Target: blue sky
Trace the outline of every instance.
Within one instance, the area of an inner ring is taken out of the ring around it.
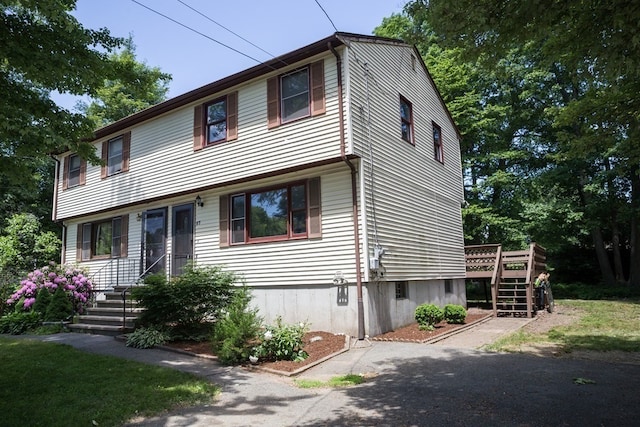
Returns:
[[[232,1],[210,0],[78,0],[74,15],[84,27],[95,29],[107,27],[114,36],[126,37],[132,33],[138,60],[172,75],[168,97],[173,97],[253,66],[277,56],[331,35],[335,29],[315,0],[238,0]],[[318,0],[339,31],[370,35],[383,18],[400,12],[407,0]],[[143,4],[207,36],[207,38],[149,10],[136,2]],[[57,96],[55,101],[67,108],[72,108],[76,102],[74,98]],[[184,5],[186,4],[250,42],[246,42]],[[215,40],[243,53],[235,52],[210,39]]]

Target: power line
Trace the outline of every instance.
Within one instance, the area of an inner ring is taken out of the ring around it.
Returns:
[[[320,8],[323,12],[333,27],[336,32],[340,32],[339,31],[330,17],[326,11],[323,7],[319,2],[318,0],[315,0],[315,2]]]
[[[159,15],[193,32],[214,42],[228,49],[233,51],[254,61],[258,63],[262,63],[263,62],[246,54],[219,41],[211,37],[168,16],[141,3],[136,0],[131,0],[132,2],[137,4],[145,8],[150,11]]]
[[[273,58],[276,56],[274,55],[241,36],[228,28],[214,20],[202,12],[189,5],[181,0],[176,0],[182,4],[186,7],[197,13],[206,19],[215,24],[234,35],[247,43]]]

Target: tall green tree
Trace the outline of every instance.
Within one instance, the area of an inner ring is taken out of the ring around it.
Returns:
[[[76,0],[0,0],[0,93],[2,97],[0,105],[0,210],[6,218],[22,212],[34,213],[47,229],[57,229],[49,220],[51,215],[54,162],[50,157],[51,153],[73,150],[93,162],[99,161],[92,145],[84,141],[90,139],[95,128],[128,115],[164,99],[170,76],[135,60],[135,50],[131,39],[113,38],[107,29],[95,30],[86,29],[70,14],[75,8]],[[89,97],[95,100],[86,110],[87,115],[62,108],[53,101],[51,95],[56,92]]]
[[[506,248],[518,249],[526,245],[530,223],[521,213],[531,196],[532,184],[544,162],[539,141],[549,124],[543,120],[545,104],[532,102],[532,97],[521,97],[522,92],[541,94],[550,89],[549,76],[532,65],[526,48],[511,51],[508,57],[490,70],[479,67],[479,59],[466,59],[461,48],[444,46],[432,29],[423,10],[407,9],[406,13],[388,18],[374,31],[377,35],[400,38],[417,46],[462,135],[461,144],[467,206],[463,210],[463,214],[466,244],[474,244],[502,242]]]
[[[91,103],[80,103],[78,109],[83,112],[95,123],[95,127],[102,127],[127,116],[159,103],[165,100],[171,76],[163,72],[157,67],[149,67],[146,63],[137,61],[133,40],[130,35],[125,41],[123,50],[113,53],[108,57],[116,67],[124,72],[123,77],[116,79],[105,79],[103,86],[97,89],[94,99]]]
[[[75,7],[75,0],[1,0],[0,5],[0,92],[2,96],[0,107],[0,209],[7,217],[20,212],[32,212],[42,219],[50,218],[53,162],[48,154],[72,148],[89,158],[94,153],[90,145],[81,143],[82,139],[92,135],[93,122],[81,114],[59,107],[50,97],[53,91],[78,95],[93,94],[102,86],[105,77],[118,75],[107,54],[121,44],[122,40],[111,36],[106,29],[96,31],[83,28],[70,13]]]
[[[640,78],[640,27],[636,24],[640,18],[640,5],[620,0],[605,2],[590,0],[575,2],[508,0],[464,0],[453,2],[442,0],[412,0],[406,8],[425,15],[443,44],[463,49],[467,57],[481,59],[486,68],[494,67],[506,58],[513,49],[525,45],[535,47],[536,55],[530,59],[541,69],[552,70],[556,83],[552,97],[537,98],[550,104],[545,109],[555,132],[549,136],[550,154],[554,166],[545,173],[555,176],[556,180],[539,181],[547,186],[544,191],[563,196],[573,203],[571,210],[581,215],[582,229],[588,232],[605,284],[624,282],[640,287]]]

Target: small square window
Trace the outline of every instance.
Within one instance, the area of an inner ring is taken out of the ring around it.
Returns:
[[[400,99],[400,107],[401,129],[401,133],[402,139],[414,145],[414,139],[412,109],[412,104],[407,100],[403,96]]]
[[[406,281],[399,281],[395,282],[395,291],[396,299],[407,299],[408,297],[408,282]]]
[[[445,294],[452,294],[453,292],[453,283],[452,279],[445,279],[444,284],[445,290]]]
[[[435,123],[433,123],[433,139],[434,159],[442,163],[444,162],[443,158],[443,154],[442,133],[441,128]]]

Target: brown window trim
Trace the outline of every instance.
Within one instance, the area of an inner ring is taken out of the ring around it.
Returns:
[[[122,258],[127,258],[128,254],[128,236],[129,214],[123,215],[85,223],[81,223],[77,225],[76,254],[76,262],[95,260]],[[110,221],[112,222],[116,219],[120,219],[120,256],[114,256],[110,254],[100,255],[94,255],[93,250],[95,243],[93,240],[94,225]],[[90,253],[88,258],[84,258],[82,253],[83,245],[83,239],[84,227],[87,225],[91,225],[91,235],[89,239],[90,245]]]
[[[121,174],[129,171],[131,136],[131,130],[108,140],[102,142],[102,153],[101,158],[102,162],[101,169],[101,179],[103,179]],[[122,137],[122,165],[120,170],[112,174],[108,174],[108,159],[109,155],[108,150],[110,142]]]
[[[433,137],[434,160],[438,161],[439,163],[444,164],[443,136],[441,127],[432,120]],[[439,139],[440,140],[436,141],[436,130],[438,131]]]
[[[79,180],[78,184],[73,185],[69,185],[70,163],[71,157],[79,155],[76,154],[71,154],[64,157],[63,162],[63,178],[62,189],[65,190],[79,186],[82,186],[86,184],[86,159],[80,158],[80,162]]]
[[[194,107],[193,147],[194,151],[198,151],[208,147],[235,140],[238,138],[238,92],[235,91]],[[221,139],[210,143],[207,142],[208,137],[207,120],[207,106],[225,99],[226,105],[226,138]]]
[[[319,60],[308,65],[273,77],[267,80],[267,123],[268,129],[274,128],[292,123],[312,117],[324,114],[326,111],[326,100],[324,70],[324,60]],[[301,117],[283,122],[281,112],[281,102],[282,100],[280,82],[282,77],[288,74],[304,69],[305,67],[308,69],[309,87],[309,114]]]
[[[288,182],[284,184],[254,189],[247,191],[220,196],[220,216],[219,221],[220,247],[237,246],[270,242],[311,239],[322,237],[321,216],[321,198],[320,177],[305,180]],[[283,188],[286,188],[288,197],[287,230],[287,234],[283,235],[253,238],[249,237],[250,223],[250,198],[252,194]],[[298,185],[305,185],[306,207],[306,231],[302,233],[294,233],[291,227],[292,221],[291,196],[291,188]],[[243,195],[245,199],[244,234],[244,241],[232,243],[232,217],[231,213],[232,203],[232,197]]]
[[[410,116],[408,121],[402,117],[402,113],[400,114],[401,124],[401,138],[406,142],[414,146],[415,146],[414,120],[413,117],[413,106],[411,102],[407,99],[404,96],[400,95],[400,108],[402,109],[403,104],[407,105],[409,109],[409,114]],[[409,134],[409,139],[405,138],[402,132],[402,125],[406,125],[408,126],[410,135]]]

